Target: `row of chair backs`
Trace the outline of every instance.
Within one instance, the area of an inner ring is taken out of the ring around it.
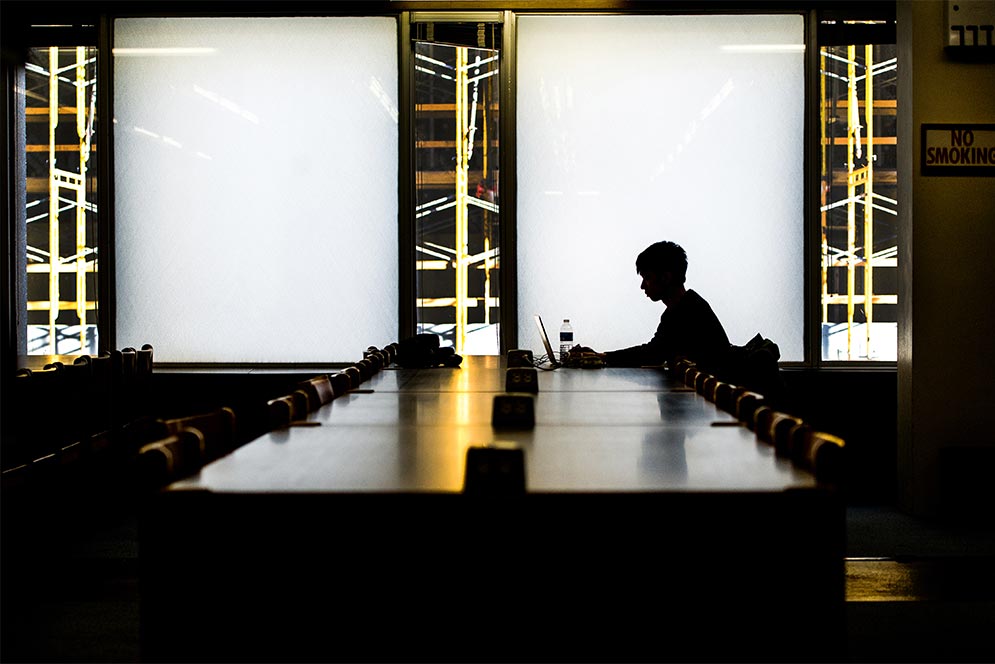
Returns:
[[[76,357],[73,362],[52,362],[37,370],[20,369],[14,379],[9,410],[4,413],[11,435],[4,437],[2,485],[4,499],[19,505],[17,518],[31,519],[32,515],[60,519],[73,527],[90,519],[108,519],[128,509],[127,491],[131,488],[135,447],[129,443],[140,439],[135,435],[142,427],[132,424],[147,420],[153,405],[152,391],[153,347],[147,343],[140,349],[129,348]]]
[[[129,449],[136,450],[132,456],[131,469],[135,485],[143,492],[156,491],[171,483],[197,473],[206,464],[233,451],[241,441],[235,409],[223,407],[214,410],[173,418],[140,418],[128,424],[123,436]],[[321,374],[299,382],[290,393],[268,400],[266,404],[269,429],[284,427],[306,418],[308,414],[358,386],[390,362],[391,352],[370,349],[362,360],[334,374]]]
[[[233,451],[241,441],[235,409],[223,407],[211,411],[167,419],[149,419],[135,421],[128,428],[130,447],[137,449],[133,463],[135,481],[142,492],[156,491],[171,483],[197,473],[206,464]],[[369,350],[363,360],[334,374],[321,374],[299,382],[290,393],[268,400],[266,406],[269,429],[288,426],[295,422],[306,419],[307,414],[330,402],[336,397],[356,388],[364,381],[390,362],[390,351]]]
[[[95,436],[104,441],[108,433],[146,412],[150,402],[153,353],[153,347],[147,343],[140,351],[131,348],[77,357],[72,363],[52,362],[37,370],[23,368],[18,370],[13,382],[9,408],[5,413],[11,435],[3,443],[3,465],[5,470],[53,455],[71,457],[77,450],[91,447],[89,439]]]
[[[308,414],[352,390],[359,388],[361,384],[395,361],[397,354],[397,343],[392,343],[381,349],[372,346],[367,349],[362,359],[334,373],[315,376],[296,384],[291,392],[268,400],[266,404],[270,430],[290,426],[296,422],[306,420]]]
[[[240,442],[235,410],[229,407],[168,418],[156,416],[151,400],[151,379],[153,367],[153,347],[148,343],[140,349],[126,348],[94,356],[80,356],[71,364],[52,363],[40,371],[20,371],[16,382],[24,387],[17,402],[26,408],[20,417],[35,422],[75,422],[73,431],[48,429],[46,447],[35,446],[43,452],[25,456],[2,472],[5,495],[8,488],[36,495],[63,496],[108,492],[120,497],[124,491],[155,489],[197,471],[206,463],[232,452]],[[37,424],[19,431],[35,443],[42,428]],[[4,456],[6,466],[8,448],[5,440]]]
[[[685,384],[714,403],[720,409],[731,414],[745,426],[755,432],[758,440],[773,447],[777,456],[788,459],[796,466],[812,473],[818,482],[830,485],[838,485],[843,479],[845,442],[841,437],[815,429],[801,418],[779,410],[760,393],[723,381],[711,373],[701,370],[693,363],[685,360],[675,368]]]

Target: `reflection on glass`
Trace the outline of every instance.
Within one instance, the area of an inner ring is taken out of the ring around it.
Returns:
[[[26,220],[27,354],[96,354],[98,342],[96,321],[97,283],[96,131],[97,50],[94,46],[33,48],[28,51],[23,99],[26,134]]]
[[[895,45],[823,46],[820,51],[822,187],[821,191],[822,261],[822,360],[897,360],[897,61]]]
[[[499,83],[498,52],[494,50],[425,42],[415,42],[416,267],[417,331],[440,334],[442,345],[451,345],[461,354],[485,355],[499,353],[499,250],[498,139]]]

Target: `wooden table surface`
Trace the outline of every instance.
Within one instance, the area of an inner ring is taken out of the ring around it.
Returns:
[[[273,431],[204,468],[198,475],[172,485],[171,490],[196,489],[220,492],[461,491],[467,449],[471,446],[510,445],[524,449],[528,491],[773,491],[813,487],[813,478],[756,441],[755,434],[707,400],[660,371],[649,369],[560,369],[538,372],[539,393],[533,394],[536,426],[525,430],[495,429],[491,422],[494,397],[504,392],[506,368],[497,357],[468,357],[459,369],[383,370],[363,384],[361,390],[344,395],[308,415],[306,424]]]

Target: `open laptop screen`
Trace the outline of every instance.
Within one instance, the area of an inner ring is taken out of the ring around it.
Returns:
[[[541,318],[539,314],[535,314],[534,319],[546,352],[548,360],[553,366],[559,366],[557,359],[545,329]]]

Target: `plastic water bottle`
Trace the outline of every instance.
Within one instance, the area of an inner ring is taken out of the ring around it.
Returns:
[[[560,355],[560,360],[561,362],[565,360],[570,350],[574,345],[574,339],[573,330],[569,319],[564,319],[559,331]]]

